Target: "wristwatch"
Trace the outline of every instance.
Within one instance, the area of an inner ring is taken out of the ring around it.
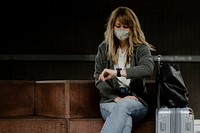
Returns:
[[[117,77],[121,77],[120,70],[121,72],[122,68],[116,68],[117,72]]]

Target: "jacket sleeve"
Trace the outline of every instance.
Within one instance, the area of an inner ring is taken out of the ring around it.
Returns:
[[[137,65],[126,69],[126,74],[127,74],[126,78],[137,79],[145,78],[149,78],[153,73],[154,67],[154,63],[153,58],[151,54],[151,52],[148,46],[144,45],[139,45],[137,49],[135,55],[136,58],[134,59],[137,61]]]
[[[117,96],[116,91],[113,89],[111,83],[113,82],[107,81],[102,81],[98,80],[99,76],[106,67],[108,67],[106,53],[106,47],[105,43],[103,43],[98,47],[98,51],[97,54],[95,58],[95,63],[94,70],[95,68],[94,75],[95,81],[95,85],[99,90],[101,94],[105,98],[108,100],[114,100]]]

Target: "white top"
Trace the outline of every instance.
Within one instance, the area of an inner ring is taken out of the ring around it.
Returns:
[[[122,52],[120,48],[119,47],[117,52],[118,56],[118,64],[114,65],[114,69],[118,68],[122,68],[122,70],[126,68],[128,68],[130,67],[130,64],[126,65],[128,66],[126,67],[125,66],[127,55],[127,53],[126,52]],[[130,79],[128,79],[125,77],[117,77],[118,79],[127,85],[129,85],[130,81]],[[124,87],[123,86],[122,83],[121,85],[119,81],[120,86]]]

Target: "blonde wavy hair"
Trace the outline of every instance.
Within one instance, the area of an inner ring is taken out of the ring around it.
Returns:
[[[118,57],[117,54],[117,50],[119,46],[118,39],[115,37],[114,32],[114,28],[117,17],[124,25],[127,25],[130,29],[129,44],[127,53],[127,57],[126,64],[131,62],[130,61],[131,57],[135,56],[134,55],[134,47],[136,47],[139,45],[147,45],[150,49],[151,50],[155,51],[155,48],[150,44],[146,41],[145,36],[142,30],[138,19],[134,12],[129,8],[127,7],[119,7],[114,10],[113,11],[110,15],[105,26],[106,26],[106,30],[104,34],[104,39],[107,45],[107,58],[112,60],[111,61],[115,64],[117,64]]]

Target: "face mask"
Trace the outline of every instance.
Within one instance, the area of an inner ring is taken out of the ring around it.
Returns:
[[[129,36],[129,31],[126,30],[116,29],[114,31],[115,36],[120,40],[122,41],[128,38]]]

